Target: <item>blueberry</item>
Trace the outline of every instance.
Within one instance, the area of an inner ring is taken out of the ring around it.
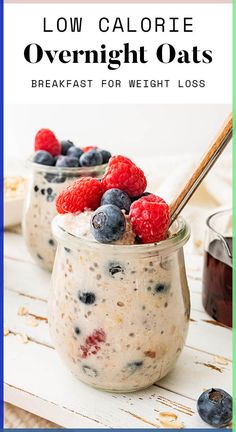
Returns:
[[[62,156],[57,160],[56,165],[58,167],[78,167],[79,165],[79,159],[71,156]]]
[[[52,194],[53,190],[50,186],[48,189],[47,187],[47,194],[50,195]]]
[[[63,174],[47,173],[45,175],[45,179],[50,183],[64,183],[66,180],[66,176]]]
[[[122,273],[121,274],[121,275],[124,274],[125,271],[123,266],[120,265],[120,263],[116,263],[112,262],[113,263],[109,263],[109,270],[108,270],[110,275],[114,278],[116,274]]]
[[[56,165],[57,161],[63,156],[60,154],[55,156],[54,157],[54,165]]]
[[[96,370],[93,368],[87,365],[83,365],[82,368],[83,372],[88,376],[93,378],[97,377],[98,374],[97,370]]]
[[[226,427],[232,420],[232,397],[228,393],[221,389],[215,388],[217,389],[211,388],[202,393],[197,402],[197,409],[199,414],[203,421],[216,428]]]
[[[143,197],[151,195],[151,193],[149,192],[144,192],[142,195],[134,197],[131,198],[132,203],[133,202]]]
[[[64,250],[68,253],[72,252],[70,251],[72,250],[66,247],[64,247]]]
[[[91,219],[91,230],[96,240],[102,243],[108,243],[119,240],[125,232],[126,223],[125,216],[119,208],[114,205],[105,205],[98,208],[94,213]]]
[[[55,192],[54,194],[50,194],[46,196],[48,197],[46,198],[48,202],[53,202],[55,200],[56,196]]]
[[[80,334],[80,330],[79,327],[76,326],[74,329],[76,335],[79,335]]]
[[[135,361],[130,363],[129,362],[127,366],[131,373],[134,373],[135,372],[143,366],[143,361],[139,360],[141,361]]]
[[[80,158],[80,165],[86,167],[100,165],[103,163],[103,158],[100,152],[96,149],[94,149],[82,154],[82,156]]]
[[[131,204],[131,200],[127,193],[117,188],[113,188],[108,190],[107,190],[102,197],[101,201],[101,205],[110,204],[111,204],[115,205],[121,209],[124,209],[127,214],[129,213],[130,208]]]
[[[154,292],[157,293],[162,293],[166,291],[167,291],[168,287],[165,283],[157,283],[154,288]]]
[[[90,292],[86,292],[82,293],[79,293],[78,298],[79,296],[79,299],[82,303],[90,305],[94,303],[96,299],[96,297],[94,293]]]
[[[103,164],[107,163],[111,157],[111,153],[109,151],[105,150],[99,150],[100,154],[101,153],[103,160]]]
[[[69,148],[67,152],[67,156],[71,156],[76,158],[78,159],[83,155],[83,151],[80,148],[73,146]]]
[[[36,184],[34,187],[34,191],[37,192],[38,192],[39,188]]]
[[[54,240],[53,239],[49,239],[48,243],[49,243],[50,246],[54,246],[55,244]]]
[[[43,150],[40,150],[36,152],[33,157],[33,162],[40,164],[49,166],[53,166],[54,164],[54,159],[52,155],[48,152]]]
[[[60,142],[61,146],[61,154],[63,155],[67,155],[67,153],[69,149],[70,148],[74,146],[74,143],[69,140],[63,140]]]

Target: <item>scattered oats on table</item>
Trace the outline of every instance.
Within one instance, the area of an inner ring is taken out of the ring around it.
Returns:
[[[28,314],[28,310],[23,306],[19,307],[17,314],[20,316],[24,316]]]
[[[27,319],[26,324],[29,326],[33,327],[37,327],[39,324],[38,320],[34,317],[33,316],[29,316]]]
[[[23,333],[24,334],[18,334],[16,335],[19,342],[23,344],[25,344],[29,342],[28,336],[27,335]]]

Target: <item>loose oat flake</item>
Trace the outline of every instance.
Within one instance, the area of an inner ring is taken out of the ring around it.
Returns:
[[[28,317],[26,322],[28,326],[35,327],[37,327],[39,324],[38,320],[34,317],[30,316]]]
[[[10,333],[9,329],[8,328],[4,328],[4,336],[8,336]]]
[[[216,363],[223,365],[228,365],[228,363],[229,363],[227,359],[221,356],[215,356],[214,359]]]
[[[28,314],[28,310],[23,306],[21,307],[19,307],[18,312],[17,312],[19,316],[24,316]]]
[[[28,343],[29,340],[27,335],[25,334],[17,334],[17,339],[18,339],[20,343],[24,344]]]
[[[159,415],[159,420],[162,427],[167,428],[180,429],[184,428],[184,424],[176,419],[179,417],[174,413],[170,412],[160,412]]]

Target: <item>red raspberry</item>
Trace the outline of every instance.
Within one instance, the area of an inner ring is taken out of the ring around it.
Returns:
[[[40,129],[37,133],[35,137],[35,151],[42,150],[49,152],[52,156],[56,156],[60,154],[61,154],[61,145],[52,131],[48,129]]]
[[[145,176],[142,170],[135,165],[131,160],[123,156],[113,156],[109,161],[108,166],[104,175],[102,179],[102,182],[106,190],[113,188],[118,188],[126,192],[130,196],[132,197],[141,195],[146,189],[147,183]]]
[[[85,344],[80,346],[80,348],[82,352],[82,358],[85,358],[91,354],[96,355],[99,350],[101,349],[100,344],[105,342],[106,340],[106,335],[103,329],[98,329],[100,330],[94,330],[92,334],[86,337],[85,342]]]
[[[130,210],[130,218],[133,230],[137,236],[141,239],[142,243],[147,243],[158,242],[166,238],[169,225],[170,221],[169,208],[168,204],[161,198],[152,194],[143,197],[132,203]]]
[[[97,179],[90,177],[82,177],[74,182],[65,189],[57,196],[56,203],[56,208],[59,214],[70,213],[75,213],[82,212],[87,209],[91,210],[95,210],[99,207],[102,196],[104,192],[104,189],[101,183]]]
[[[98,148],[95,146],[86,146],[82,148],[82,151],[85,153],[93,149]]]

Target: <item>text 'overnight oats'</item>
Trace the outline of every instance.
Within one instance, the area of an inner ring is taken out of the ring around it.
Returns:
[[[163,199],[146,192],[146,180],[143,172],[128,159],[121,156],[111,158],[101,182],[96,179],[88,178],[77,180],[57,197],[56,204],[59,215],[53,220],[53,232],[58,243],[58,248],[53,271],[49,305],[49,320],[51,336],[58,352],[71,371],[81,380],[95,387],[112,391],[132,391],[147,387],[163,377],[172,369],[184,345],[188,327],[190,307],[183,252],[183,246],[189,237],[189,229],[183,219],[179,218],[169,231],[169,208]]]
[[[37,263],[42,267],[48,270],[52,270],[56,249],[56,244],[51,231],[51,223],[56,214],[55,199],[58,194],[76,179],[87,175],[97,178],[101,178],[104,172],[106,164],[111,156],[108,151],[89,146],[81,148],[77,147],[70,140],[59,141],[51,131],[47,129],[42,129],[36,134],[35,141],[35,154],[29,159],[28,164],[31,170],[31,174],[25,208],[23,223],[23,231],[27,246],[29,251]]]

